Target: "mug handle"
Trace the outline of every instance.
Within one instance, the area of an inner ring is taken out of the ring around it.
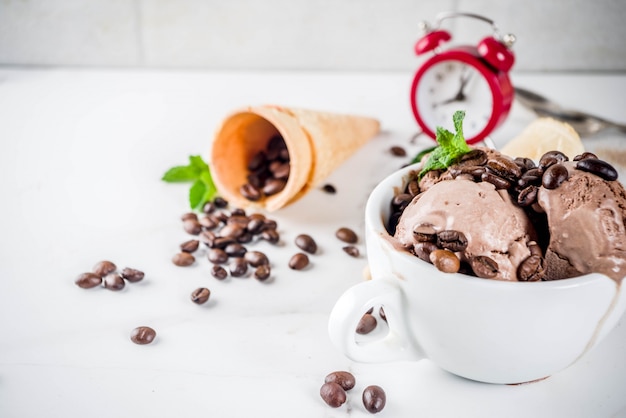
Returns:
[[[404,295],[396,280],[376,279],[360,283],[350,288],[339,298],[331,312],[328,327],[330,338],[336,347],[352,360],[362,362],[386,362],[406,360],[417,360],[425,358],[417,343],[413,340],[406,317]],[[358,323],[365,312],[372,307],[378,305],[383,305],[389,328],[387,335],[376,340],[367,342],[356,342],[355,334]]]

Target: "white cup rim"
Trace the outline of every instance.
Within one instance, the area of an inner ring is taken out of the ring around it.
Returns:
[[[382,239],[383,244],[393,249],[390,241],[391,237],[386,230],[384,217],[389,215],[384,213],[385,208],[389,207],[394,192],[406,186],[406,179],[411,171],[417,171],[420,167],[420,163],[415,163],[398,170],[384,178],[371,192],[365,208],[365,229]],[[398,251],[394,249],[396,254],[400,259],[413,260],[424,264],[423,268],[435,275],[445,275],[446,280],[460,281],[467,285],[471,284],[477,286],[495,287],[499,286],[512,287],[526,287],[531,286],[543,289],[556,289],[582,286],[600,279],[616,281],[601,273],[591,273],[571,278],[547,281],[528,282],[486,279],[463,274],[452,274],[440,272],[436,267],[419,259],[409,252]]]

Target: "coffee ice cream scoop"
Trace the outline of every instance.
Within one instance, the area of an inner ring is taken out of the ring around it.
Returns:
[[[550,235],[550,241],[545,254],[546,264],[545,279],[550,280],[577,276],[593,272],[601,273],[620,281],[626,274],[626,191],[618,181],[604,179],[600,175],[575,168],[580,163],[572,161],[561,163],[567,168],[568,178],[557,187],[552,189],[541,187],[537,195],[537,202],[547,215]]]

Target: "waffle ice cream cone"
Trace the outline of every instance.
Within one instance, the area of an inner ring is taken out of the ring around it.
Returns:
[[[585,151],[584,147],[577,132],[569,125],[551,118],[538,118],[525,128],[521,133],[506,144],[501,151],[504,154],[519,157],[526,157],[538,162],[542,155],[549,151],[556,150],[563,152],[571,159]]]
[[[335,169],[358,149],[379,132],[380,124],[376,119],[359,116],[289,108],[271,105],[243,108],[230,114],[218,129],[213,142],[210,157],[210,166],[214,181],[221,195],[235,205],[241,207],[258,206],[270,211],[274,211],[297,200],[322,181]],[[284,189],[278,193],[255,202],[246,199],[240,192],[241,186],[248,182],[248,162],[260,151],[265,150],[270,139],[278,134],[283,138],[288,149],[290,161],[290,173]]]

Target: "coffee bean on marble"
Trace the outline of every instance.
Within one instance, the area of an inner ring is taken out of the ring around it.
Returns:
[[[590,158],[579,160],[576,164],[576,169],[588,172],[596,175],[607,181],[615,181],[618,177],[618,173],[616,169],[610,164],[605,161],[595,158]]]
[[[347,395],[344,389],[337,383],[331,382],[327,382],[329,383],[324,383],[320,389],[320,395],[324,402],[330,406],[334,408],[338,408],[345,403],[347,399]]]
[[[370,333],[372,331],[376,328],[377,322],[376,318],[372,314],[366,313],[360,319],[356,329],[357,333],[362,335]]]
[[[215,241],[217,237],[216,236],[214,232],[210,231],[202,231],[204,232],[200,233],[198,237],[199,241],[206,245],[206,246],[210,248],[214,248],[215,246]]]
[[[357,234],[351,229],[346,227],[342,227],[337,230],[335,234],[338,239],[342,241],[347,243],[352,244],[356,243],[358,240]]]
[[[399,146],[392,146],[391,148],[390,146],[390,151],[393,156],[401,157],[405,157],[407,155],[406,151],[403,147]]]
[[[322,186],[322,190],[327,193],[330,194],[334,194],[337,192],[336,187],[331,184],[326,184]]]
[[[221,197],[216,197],[213,201],[214,205],[218,208],[226,208],[228,205],[228,201]]]
[[[227,236],[220,237],[216,237],[213,243],[214,244],[214,248],[218,248],[223,249],[230,244],[235,243],[236,241],[235,237]]]
[[[264,224],[262,228],[264,230],[273,229],[277,229],[278,225],[276,221],[272,219],[267,219],[267,217],[264,221]]]
[[[264,281],[268,279],[270,277],[271,271],[269,264],[262,264],[255,268],[254,275],[254,277],[260,281]]]
[[[288,264],[291,269],[296,270],[301,270],[308,266],[309,264],[309,259],[307,255],[303,253],[296,253],[290,259]]]
[[[208,215],[201,217],[198,221],[203,228],[206,229],[212,229],[216,228],[219,224],[220,222],[217,218],[217,217],[212,214],[208,214]]]
[[[497,276],[499,267],[497,262],[490,257],[481,255],[478,255],[470,258],[469,263],[473,272],[477,277],[486,278],[493,278]]]
[[[345,391],[348,391],[354,387],[356,382],[353,374],[349,372],[345,371],[336,371],[328,374],[325,378],[325,383],[336,383],[340,385]]]
[[[209,299],[211,293],[209,289],[201,287],[194,290],[191,294],[191,301],[197,304],[202,304],[206,303]]]
[[[153,342],[156,336],[156,332],[153,328],[146,326],[141,326],[132,330],[130,338],[133,343],[140,345],[144,345],[149,344]]]
[[[297,247],[306,252],[311,254],[315,254],[317,250],[317,245],[314,239],[310,235],[306,234],[299,234],[295,239],[295,243]]]
[[[256,217],[254,218],[251,216],[249,220],[247,225],[247,229],[250,233],[255,234],[257,234],[261,232],[265,224],[265,219]]]
[[[584,159],[591,158],[598,159],[597,155],[593,153],[589,152],[583,152],[583,153],[578,155],[573,158],[573,161],[579,161]]]
[[[275,244],[279,242],[280,238],[280,236],[278,232],[274,229],[268,229],[263,231],[262,231],[260,235],[260,238],[271,243]]]
[[[187,212],[189,213],[183,213],[185,214],[181,215],[181,221],[194,220],[198,221],[198,217],[196,213],[192,212]]]
[[[230,260],[229,265],[229,269],[231,276],[236,277],[243,277],[247,273],[248,269],[248,265],[246,261],[243,257],[235,257]]]
[[[386,402],[386,393],[380,386],[372,385],[365,388],[363,392],[362,399],[365,409],[369,412],[373,414],[377,413],[384,409]]]
[[[244,246],[239,243],[235,242],[237,243],[232,243],[228,245],[224,248],[224,250],[228,256],[233,257],[242,257],[247,251],[247,250]]]
[[[94,266],[92,270],[95,274],[101,277],[103,277],[111,273],[116,271],[117,267],[114,263],[110,261],[105,260],[99,262],[95,265]]]
[[[100,286],[102,284],[102,280],[101,276],[90,272],[86,272],[88,273],[83,273],[78,276],[75,280],[75,284],[84,289],[88,289]]]
[[[230,223],[226,225],[219,231],[219,236],[222,237],[229,237],[233,238],[233,241],[242,234],[243,234],[245,229],[241,225],[234,223]]]
[[[117,273],[110,273],[103,278],[104,287],[110,290],[117,291],[122,290],[125,286],[125,282],[121,275]]]
[[[196,219],[188,219],[184,221],[183,222],[183,228],[187,233],[192,235],[196,235],[200,234],[201,231],[202,233],[202,226],[198,220]]]
[[[213,202],[206,202],[203,206],[202,212],[206,214],[209,214],[215,211],[215,206]]]
[[[128,267],[125,267],[120,273],[121,277],[127,281],[131,283],[135,283],[140,281],[144,279],[145,275],[144,272],[140,271],[140,270]]]
[[[237,242],[241,244],[244,244],[252,242],[253,238],[253,235],[248,231],[244,231],[241,235],[237,237]]]
[[[431,252],[429,256],[430,262],[439,270],[446,273],[455,273],[459,271],[460,267],[460,261],[458,257],[452,251],[444,249],[438,249]]]
[[[352,245],[347,246],[341,247],[344,252],[352,257],[358,258],[360,255],[359,249],[356,247]]]
[[[257,251],[247,251],[243,256],[250,266],[257,267],[263,265],[269,265],[269,261],[267,257],[264,253]]]
[[[227,270],[221,266],[219,265],[213,265],[211,271],[211,275],[217,279],[219,280],[223,280],[227,278],[228,274]]]
[[[545,171],[542,178],[542,186],[547,189],[555,189],[559,187],[563,182],[567,180],[569,176],[568,169],[562,164],[557,163],[548,167]],[[590,161],[588,160],[582,160],[585,161]]]
[[[218,248],[213,248],[209,250],[208,249],[207,256],[208,260],[213,263],[216,264],[222,264],[227,262],[229,258],[229,256],[226,252],[225,250]]]
[[[182,252],[192,253],[194,252],[198,249],[199,245],[199,240],[194,239],[186,241],[179,245]]]
[[[189,253],[185,252],[180,252],[175,255],[172,259],[172,261],[175,265],[183,267],[192,265],[195,261],[195,257]]]

